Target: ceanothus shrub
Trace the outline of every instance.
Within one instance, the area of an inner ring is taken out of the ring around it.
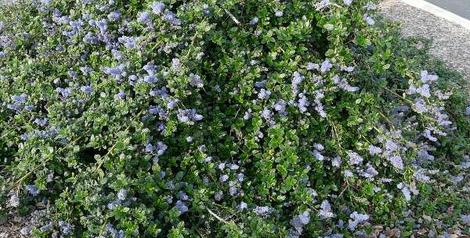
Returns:
[[[414,70],[403,65],[401,72],[386,62],[402,61],[400,56],[385,55],[381,29],[376,24],[374,3],[362,0],[313,1],[237,0],[180,0],[138,1],[42,0],[22,3],[0,13],[0,146],[3,205],[13,210],[41,201],[51,207],[42,225],[32,230],[36,236],[109,237],[295,237],[338,236],[363,232],[372,224],[392,224],[399,220],[408,203],[419,195],[419,185],[429,180],[425,167],[446,154],[434,153],[440,145],[440,140],[456,129],[444,106],[452,91],[437,87],[439,77],[430,69]],[[368,64],[360,57],[365,55],[376,63]],[[395,76],[385,73],[394,70]]]

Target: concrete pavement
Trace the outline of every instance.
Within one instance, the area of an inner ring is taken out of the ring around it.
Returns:
[[[401,23],[402,29],[402,34],[406,37],[421,37],[429,39],[433,42],[430,53],[445,62],[449,66],[463,73],[466,79],[470,81],[470,30],[460,25],[446,20],[426,11],[409,5],[400,0],[385,0],[381,5],[382,13],[389,19]]]
[[[470,19],[470,0],[425,0],[427,1],[446,10],[447,10],[467,19]]]

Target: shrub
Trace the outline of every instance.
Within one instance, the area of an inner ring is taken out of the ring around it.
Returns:
[[[447,81],[440,82],[433,69],[418,69],[406,54],[394,54],[396,37],[388,32],[389,27],[375,18],[375,4],[364,0],[344,1],[199,0],[125,1],[56,0],[23,2],[0,13],[0,126],[1,182],[5,206],[19,209],[41,201],[51,205],[43,224],[32,232],[37,236],[112,237],[289,237],[373,233],[372,224],[397,225],[420,192],[428,196],[435,162],[451,158],[458,163],[469,150],[469,126],[465,116],[466,95],[459,91],[453,96],[454,87]]]

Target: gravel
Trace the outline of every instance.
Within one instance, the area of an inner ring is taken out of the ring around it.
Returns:
[[[1,223],[0,224],[0,238],[18,238],[23,237],[20,232],[24,225],[25,224],[27,223],[25,218],[18,216],[9,216],[5,222]]]
[[[402,31],[402,35],[406,37],[416,36],[426,38],[432,40],[432,48],[430,53],[436,57],[443,60],[448,66],[457,70],[464,74],[465,78],[470,81],[470,31],[458,25],[452,23],[422,10],[410,6],[398,0],[386,0],[381,5],[381,10],[384,16],[389,19],[401,23]]]

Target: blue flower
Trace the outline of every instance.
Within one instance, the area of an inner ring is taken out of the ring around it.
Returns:
[[[355,68],[354,66],[349,66],[347,67],[341,67],[341,70],[349,73],[353,72]]]
[[[145,11],[141,12],[139,12],[137,17],[137,21],[143,24],[150,25],[152,22],[151,16],[150,16],[149,12]]]
[[[224,195],[222,191],[219,191],[214,194],[214,199],[217,201],[221,201],[223,199],[223,195]]]
[[[167,103],[167,107],[168,109],[172,109],[176,108],[177,104],[179,101],[180,100],[174,99],[168,99]]]
[[[272,117],[272,113],[268,108],[264,108],[262,112],[261,113],[261,117],[268,121],[270,121]]]
[[[208,4],[203,4],[203,13],[207,16],[211,14],[210,9]]]
[[[204,87],[204,84],[200,76],[196,74],[191,73],[189,77],[190,79],[190,85],[194,87],[200,88]]]
[[[106,19],[102,19],[98,21],[96,21],[96,25],[99,29],[101,33],[101,34],[105,34],[108,28],[107,21]]]
[[[169,11],[165,12],[163,19],[164,17],[164,21],[165,20],[173,25],[177,26],[181,25],[181,22],[173,12]]]
[[[252,21],[251,19],[249,23],[251,25],[255,25],[259,22],[259,18],[258,17],[254,17],[253,19],[252,17]]]
[[[330,1],[328,0],[323,0],[317,4],[316,7],[317,10],[321,10],[329,6],[330,5]]]
[[[369,14],[364,14],[364,19],[367,23],[367,24],[372,26],[373,25],[375,24],[375,20],[368,15]]]
[[[17,194],[13,192],[10,195],[9,201],[8,202],[9,206],[14,207],[18,207],[20,204],[20,200]]]
[[[430,86],[427,84],[425,84],[420,87],[416,89],[416,92],[420,94],[422,96],[427,98],[431,97],[430,90]]]
[[[229,190],[229,194],[232,196],[234,196],[238,194],[238,188],[232,185],[230,185]]]
[[[220,182],[226,182],[229,178],[229,176],[224,174],[225,175],[221,175],[219,179]]]
[[[423,99],[419,98],[415,100],[414,107],[415,111],[419,113],[423,113],[428,111],[426,104],[426,103]]]
[[[153,153],[154,149],[154,146],[152,144],[148,143],[147,143],[145,147],[145,152],[148,153]]]
[[[320,68],[319,64],[314,64],[316,63],[309,62],[306,67],[307,70],[311,71],[315,70],[319,70]]]
[[[172,68],[177,71],[179,71],[181,68],[181,63],[179,59],[177,58],[173,58],[172,61]]]
[[[304,212],[296,216],[292,219],[290,223],[296,230],[301,231],[302,231],[304,226],[308,224],[310,221],[310,216],[308,211],[304,211]]]
[[[145,75],[143,81],[147,83],[152,84],[158,81],[158,78],[155,76],[151,75],[147,75],[146,77]]]
[[[165,4],[161,2],[157,1],[159,2],[153,2],[151,6],[153,13],[158,14],[156,15],[160,15],[165,9]]]
[[[229,164],[229,169],[232,170],[238,170],[239,168],[240,167],[236,164]]]
[[[399,148],[400,148],[398,144],[391,140],[387,140],[385,143],[385,150],[389,153],[399,150]]]
[[[366,214],[361,214],[355,211],[350,215],[350,217],[348,227],[351,230],[355,230],[356,226],[368,220],[369,218],[370,217]]]
[[[339,168],[341,166],[342,162],[341,158],[338,156],[336,158],[335,156],[332,160],[332,166],[335,167]]]
[[[189,200],[189,196],[183,191],[180,191],[178,194],[178,198],[183,201],[185,201]]]
[[[98,39],[93,33],[89,32],[83,37],[83,41],[88,44],[96,44],[100,41]]]
[[[110,210],[116,209],[120,204],[121,206],[121,201],[117,200],[115,201],[113,201],[107,204],[106,207]]]
[[[59,221],[59,226],[62,234],[67,235],[68,235],[72,232],[73,228],[73,226],[72,225],[68,223],[63,221]]]
[[[318,91],[315,94],[315,105],[316,103],[315,109],[321,117],[325,118],[327,114],[326,113],[323,107],[323,105],[321,101],[325,96],[326,95],[322,93],[324,92]]]
[[[137,80],[138,82],[138,77],[135,75],[131,75],[128,77],[129,83],[130,85],[134,85]]]
[[[260,216],[265,216],[269,214],[272,210],[270,207],[266,206],[256,206],[253,210],[253,212]]]
[[[249,120],[252,116],[252,111],[253,110],[249,109],[244,113],[243,119],[245,120]]]
[[[152,75],[154,75],[157,70],[157,68],[154,64],[150,63],[145,64],[147,65],[143,65],[145,66],[141,68],[146,71],[147,71],[147,74]]]
[[[283,115],[287,115],[286,108],[287,104],[283,99],[279,99],[281,100],[278,100],[274,106],[273,105],[274,110],[278,112],[279,114]]]
[[[77,32],[81,30],[84,24],[84,22],[83,21],[79,19],[79,20],[74,21],[70,21],[69,23],[72,29]]]
[[[388,157],[389,162],[393,165],[392,166],[400,170],[403,170],[404,168],[404,166],[402,158],[399,156],[393,156],[389,158]]]
[[[31,195],[34,197],[38,195],[39,193],[39,189],[34,185],[26,185],[26,189],[29,193]]]
[[[434,161],[434,159],[435,159],[433,155],[429,154],[429,151],[428,150],[423,148],[424,149],[421,149],[418,153],[418,158],[422,160],[425,160]]]
[[[299,97],[297,105],[299,109],[299,110],[301,113],[305,113],[307,110],[307,108],[310,104],[308,99],[305,95],[304,93],[300,93],[299,96]]]
[[[110,21],[114,22],[119,20],[121,16],[121,13],[118,11],[114,11],[110,13],[109,12],[108,16],[107,16]]]
[[[175,205],[175,206],[178,210],[180,213],[181,214],[186,213],[189,209],[185,203],[183,201],[179,200],[178,200]]]
[[[119,231],[114,228],[112,224],[107,224],[106,228],[106,232],[109,233],[110,237],[117,238],[124,238],[125,236],[124,232],[123,230],[119,230]]]
[[[429,74],[429,72],[425,70],[423,71],[421,71],[421,81],[424,83],[433,82],[438,80],[438,76],[437,75]]]
[[[122,36],[118,38],[118,41],[123,44],[125,48],[132,49],[138,48],[137,47],[137,37],[134,37]]]
[[[432,131],[429,129],[425,129],[423,133],[423,136],[429,140],[433,142],[436,142],[438,139],[432,135]]]
[[[179,109],[177,113],[177,117],[180,122],[184,123],[188,123],[192,121],[199,121],[203,119],[203,116],[197,113],[195,109]]]
[[[243,182],[244,180],[245,175],[243,173],[239,173],[235,176],[237,176],[237,180],[240,182]]]
[[[243,202],[240,202],[239,206],[238,204],[238,208],[241,212],[242,211],[248,208],[248,207],[247,203],[246,203],[242,201]]]
[[[346,91],[351,92],[355,92],[359,90],[359,88],[358,87],[354,87],[350,85],[349,84],[344,78],[340,78],[339,76],[334,76],[333,78],[333,82],[340,88]]]
[[[112,76],[117,79],[120,79],[125,73],[124,68],[125,68],[124,64],[121,64],[115,67],[104,67],[103,70],[104,73]]]
[[[85,67],[81,67],[79,68],[81,72],[85,75],[87,75],[91,73],[92,72],[92,68],[87,66],[83,66]]]
[[[263,81],[259,81],[255,82],[255,88],[263,88],[265,87],[267,82],[266,80],[261,80]]]
[[[304,79],[304,78],[301,74],[296,71],[296,72],[293,73],[292,86],[292,90],[294,95],[297,95],[299,90],[299,86],[302,82]]]
[[[126,199],[128,192],[128,191],[124,189],[120,189],[117,194],[117,196],[120,201],[124,201]]]
[[[168,147],[167,145],[160,141],[158,141],[156,147],[156,152],[157,156],[163,155],[167,149]]]
[[[334,66],[331,63],[327,58],[321,65],[320,70],[323,73],[330,71],[330,69]]]
[[[316,150],[315,149],[312,153],[315,158],[319,161],[323,161],[324,160],[324,156],[322,155],[320,151]]]
[[[323,200],[320,206],[320,208],[319,215],[321,219],[326,219],[334,217],[334,213],[332,211],[331,206],[328,200]]]
[[[20,104],[24,104],[26,101],[28,96],[24,93],[20,95],[17,95],[11,96],[11,98],[14,102],[15,103]]]
[[[470,226],[470,214],[461,214],[461,220],[463,223],[464,224]]]
[[[352,165],[357,165],[361,163],[362,163],[363,159],[359,154],[353,151],[349,151],[347,152],[349,159],[349,163]]]
[[[34,121],[34,123],[42,127],[46,126],[48,122],[48,118],[36,118]]]
[[[263,88],[259,91],[258,96],[258,98],[262,100],[268,99],[271,94],[271,91],[267,90]]]
[[[20,139],[24,141],[28,140],[30,137],[28,133],[22,133],[24,134],[20,135]]]
[[[365,171],[363,171],[362,175],[366,178],[372,178],[378,175],[379,174],[378,172],[372,165],[368,164],[366,165],[368,166]]]
[[[80,88],[82,92],[86,93],[87,94],[91,94],[93,92],[93,88],[89,85],[85,85],[87,86],[83,86]]]
[[[371,156],[377,155],[381,153],[382,153],[382,149],[373,145],[370,145],[369,148],[369,152]]]
[[[125,99],[126,95],[124,91],[121,91],[115,95],[115,98],[122,100]]]
[[[71,88],[64,88],[58,87],[57,89],[56,87],[56,92],[58,92],[62,98],[66,98],[70,96],[72,92]]]

